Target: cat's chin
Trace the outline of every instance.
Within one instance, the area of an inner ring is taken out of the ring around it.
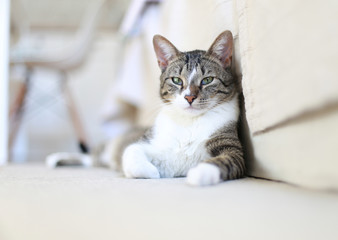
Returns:
[[[178,114],[185,117],[196,117],[200,116],[204,114],[208,111],[207,109],[203,109],[197,108],[193,106],[184,106],[177,104],[173,104],[167,109],[174,112],[172,113]]]
[[[180,109],[187,115],[194,116],[198,116],[204,114],[206,111],[203,109],[198,109],[192,106],[190,106]]]

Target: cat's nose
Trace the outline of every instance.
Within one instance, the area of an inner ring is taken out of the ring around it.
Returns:
[[[194,102],[193,101],[198,97],[195,95],[186,95],[184,98],[187,100],[190,105]]]

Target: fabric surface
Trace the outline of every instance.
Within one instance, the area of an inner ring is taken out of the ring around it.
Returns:
[[[338,163],[337,159],[338,153],[338,130],[337,126],[338,120],[338,108],[336,107],[313,116],[309,116],[297,121],[271,131],[253,137],[252,141],[255,157],[250,164],[252,168],[250,172],[253,176],[257,176],[276,180],[280,180],[311,188],[338,190]]]
[[[303,0],[272,1],[264,0],[236,1],[239,27],[241,59],[243,70],[243,89],[249,126],[253,134],[270,128],[282,122],[300,115],[305,112],[319,109],[324,106],[334,103],[338,104],[338,49],[337,45],[338,39],[338,2],[334,0],[323,2],[319,0],[310,1],[305,4]]]
[[[299,185],[313,188],[338,189],[337,155],[338,129],[337,125],[338,119],[338,44],[338,2],[332,1],[323,2],[318,0],[310,1],[305,4],[300,0],[290,0],[278,2],[263,0],[252,1],[236,1],[234,7],[238,18],[235,24],[239,32],[240,58],[243,77],[242,82],[248,128],[247,138],[251,138],[252,144],[252,158],[248,159],[250,175],[276,180],[280,180]]]
[[[306,190],[280,183],[250,178],[227,182],[211,187],[197,188],[186,185],[185,178],[151,180],[122,178],[110,170],[102,169],[60,168],[53,171],[41,165],[16,165],[0,168],[0,240],[36,240],[113,239],[255,239],[316,239],[338,239],[338,230],[336,226],[338,213],[338,195]]]

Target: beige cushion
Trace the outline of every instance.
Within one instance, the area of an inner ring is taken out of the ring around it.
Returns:
[[[243,88],[246,112],[253,149],[253,158],[249,159],[250,175],[284,181],[304,186],[329,189],[338,189],[338,126],[338,90],[338,24],[338,1],[328,1],[324,2],[317,0],[305,2],[300,0],[271,1],[265,0],[250,0],[245,1],[236,1],[241,59],[243,78]]]
[[[191,239],[196,240],[222,240],[226,239],[237,240],[249,239],[254,240],[269,239],[286,240],[332,240],[338,238],[337,218],[338,214],[338,195],[305,190],[279,183],[249,178],[228,182],[211,187],[197,188],[186,185],[185,178],[163,179],[128,179],[119,177],[111,170],[100,168],[85,169],[73,168],[48,169],[40,165],[15,165],[1,168],[0,181],[0,240],[136,240],[140,239],[157,240]]]
[[[247,0],[245,1],[237,1],[240,38],[241,58],[243,66],[243,87],[248,121],[250,128],[253,133],[265,130],[291,118],[299,115],[306,111],[317,109],[333,102],[338,102],[338,44],[338,2],[334,0],[324,2],[320,0],[309,1],[295,0],[276,1],[262,0]]]
[[[288,182],[307,187],[331,190],[337,190],[338,188],[338,131],[337,125],[338,121],[338,109],[331,109],[319,116],[309,117],[268,132],[253,137],[252,141],[255,157],[250,164],[251,175],[261,177]]]

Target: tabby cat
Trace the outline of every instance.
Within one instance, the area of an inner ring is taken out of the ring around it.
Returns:
[[[153,43],[159,66],[161,70],[160,83],[160,96],[163,102],[163,106],[156,119],[153,127],[143,131],[134,131],[129,139],[125,137],[119,143],[118,149],[122,149],[124,145],[128,145],[121,154],[117,154],[112,144],[108,144],[102,156],[109,162],[113,155],[119,160],[112,165],[116,168],[120,168],[127,178],[159,178],[186,177],[187,184],[199,186],[212,185],[226,180],[244,177],[245,169],[242,146],[238,138],[237,129],[237,123],[239,116],[238,88],[231,70],[231,66],[233,47],[233,38],[230,31],[225,31],[218,36],[208,51],[197,50],[186,52],[181,52],[170,42],[165,38],[159,35],[154,36]],[[134,139],[130,145],[130,139]]]

